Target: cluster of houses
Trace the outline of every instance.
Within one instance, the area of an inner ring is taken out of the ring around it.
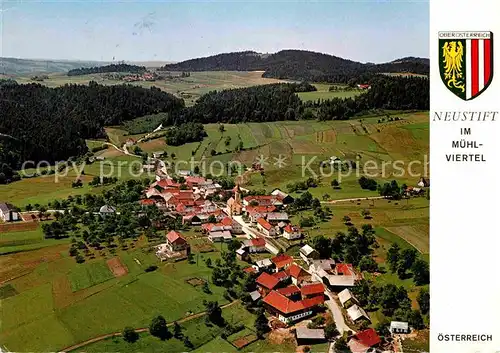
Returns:
[[[265,309],[283,323],[288,325],[310,316],[322,309],[325,299],[324,293],[325,289],[324,284],[318,281],[314,281],[313,277],[301,267],[297,265],[292,257],[286,254],[281,254],[269,259],[260,260],[254,265],[245,269],[244,272],[256,273],[260,273],[256,279],[257,290],[249,294],[254,301],[261,299]]]
[[[430,187],[430,180],[423,177],[422,176],[416,186],[408,186],[405,191],[406,196],[413,196],[422,194],[425,192],[426,188]]]

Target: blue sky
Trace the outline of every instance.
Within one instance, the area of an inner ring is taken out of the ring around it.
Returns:
[[[429,57],[429,1],[296,1],[255,1],[251,2],[223,1],[90,1],[1,1],[1,14],[0,56],[26,58],[97,60],[111,61],[116,60],[145,61],[150,60],[177,61],[224,52],[251,50],[262,52],[275,52],[282,49],[302,49],[322,52],[362,62],[384,62],[406,56]]]

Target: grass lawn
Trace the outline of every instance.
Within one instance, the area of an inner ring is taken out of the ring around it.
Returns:
[[[71,284],[72,290],[76,291],[87,288],[114,278],[105,261],[99,261],[97,262],[93,262],[86,264],[81,264],[77,266],[69,273],[69,277]]]
[[[26,230],[12,231],[0,233],[0,255],[33,250],[56,245],[70,243],[68,238],[56,240],[54,239],[45,239],[40,226],[36,230]]]

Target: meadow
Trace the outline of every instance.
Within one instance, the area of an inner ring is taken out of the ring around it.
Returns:
[[[147,327],[152,317],[161,314],[170,322],[204,311],[203,300],[218,300],[221,305],[229,303],[222,297],[223,289],[210,284],[211,294],[204,293],[200,287],[195,287],[187,282],[185,278],[196,277],[210,282],[211,270],[205,266],[204,260],[209,257],[213,260],[219,256],[218,252],[200,255],[198,263],[190,264],[185,261],[173,264],[162,263],[156,271],[147,273],[143,270],[152,264],[160,265],[154,254],[138,247],[116,253],[130,272],[125,276],[114,278],[103,258],[99,257],[81,264],[76,264],[75,260],[67,255],[67,246],[63,247],[50,247],[45,252],[36,251],[26,254],[5,255],[0,259],[3,265],[0,275],[0,293],[8,293],[2,301],[0,342],[10,349],[16,351],[54,351],[102,334],[121,331],[126,324],[135,327]],[[234,321],[242,315],[233,313]],[[20,269],[25,267],[31,267],[28,271]],[[209,341],[203,341],[197,345],[201,345]],[[25,337],[22,341],[18,337]]]
[[[316,87],[317,91],[307,92],[301,92],[296,94],[304,101],[319,101],[331,99],[336,98],[352,98],[364,92],[356,89],[348,90],[343,90],[347,88],[345,85],[333,84],[312,84]],[[342,90],[332,91],[328,90],[332,86],[336,86]]]

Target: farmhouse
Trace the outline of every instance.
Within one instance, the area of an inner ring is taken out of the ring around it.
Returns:
[[[267,214],[276,211],[276,207],[271,205],[272,206],[249,206],[245,207],[245,211],[247,216],[250,218],[251,222],[256,223],[258,218],[266,218]]]
[[[263,252],[267,251],[266,247],[266,243],[265,239],[261,238],[257,238],[253,239],[250,239],[246,240],[243,244],[244,247],[247,248],[249,253],[256,253]]]
[[[370,319],[368,315],[365,310],[356,304],[354,304],[349,308],[347,309],[347,313],[353,322],[356,322],[362,319],[364,319],[368,321],[370,321]]]
[[[312,260],[309,268],[311,273],[315,273],[332,289],[336,291],[340,291],[348,287],[353,287],[357,280],[357,276],[352,265],[350,264],[339,264],[335,265],[335,261],[330,259],[328,260]]]
[[[185,250],[189,252],[189,244],[186,240],[186,239],[181,236],[181,234],[175,231],[171,231],[166,235],[167,245],[168,249],[173,252],[183,251]]]
[[[408,322],[392,321],[391,320],[389,331],[393,334],[405,334],[410,333],[410,330]]]
[[[286,271],[290,276],[294,285],[300,285],[304,282],[307,282],[311,280],[311,275],[299,266],[297,264],[293,263],[286,270]]]
[[[20,216],[16,209],[12,204],[6,203],[0,203],[0,218],[5,222],[11,222],[20,220]]]
[[[271,192],[271,195],[277,197],[283,204],[284,205],[290,204],[294,202],[294,198],[288,194],[284,192],[279,189],[276,189]]]
[[[301,249],[300,247],[299,253],[301,257],[305,262],[309,264],[314,260],[318,260],[320,256],[318,252],[313,248],[309,245],[305,244]]]
[[[281,281],[277,278],[265,272],[264,272],[260,274],[260,276],[256,279],[256,283],[261,293],[267,293],[276,287],[277,287],[280,282]]]
[[[241,249],[236,250],[236,256],[238,260],[243,261],[248,261],[249,255],[248,251],[244,248],[239,248]]]
[[[322,296],[324,294],[325,288],[323,284],[319,282],[315,282],[317,283],[312,283],[304,285],[300,288],[302,297],[305,298],[309,298],[318,296]]]
[[[283,237],[289,240],[292,240],[301,238],[302,234],[300,228],[289,224],[285,226],[283,230]]]
[[[243,201],[243,205],[246,206],[274,206],[278,207],[283,206],[283,202],[279,200],[279,198],[275,196],[271,195],[252,195],[244,197]]]
[[[294,261],[292,257],[286,254],[282,254],[271,258],[271,260],[275,266],[275,272],[279,272],[279,271],[287,269]]]
[[[276,291],[280,294],[288,298],[294,297],[298,295],[300,295],[301,291],[300,288],[295,285],[291,285],[286,287],[277,289]]]
[[[276,231],[274,227],[266,220],[263,218],[259,218],[257,221],[257,227],[260,231],[266,235],[266,236],[271,237],[276,235]]]
[[[356,333],[353,337],[349,340],[348,345],[352,353],[366,353],[372,348],[377,347],[381,343],[381,339],[374,329],[370,328]]]
[[[269,313],[277,317],[281,321],[286,324],[289,324],[311,315],[318,310],[318,306],[324,303],[324,296],[318,296],[311,298],[302,299],[297,301],[293,301],[273,289],[263,300],[264,306]]]
[[[226,230],[222,230],[224,231],[213,231],[209,233],[208,238],[210,241],[215,242],[230,242],[232,239],[231,232]]]
[[[281,222],[288,222],[289,220],[288,214],[287,213],[279,212],[275,212],[271,213],[268,213],[266,217],[266,220],[273,225],[276,225]]]
[[[273,265],[273,264],[270,259],[263,259],[255,262],[255,266],[259,272],[261,271],[270,269]]]

